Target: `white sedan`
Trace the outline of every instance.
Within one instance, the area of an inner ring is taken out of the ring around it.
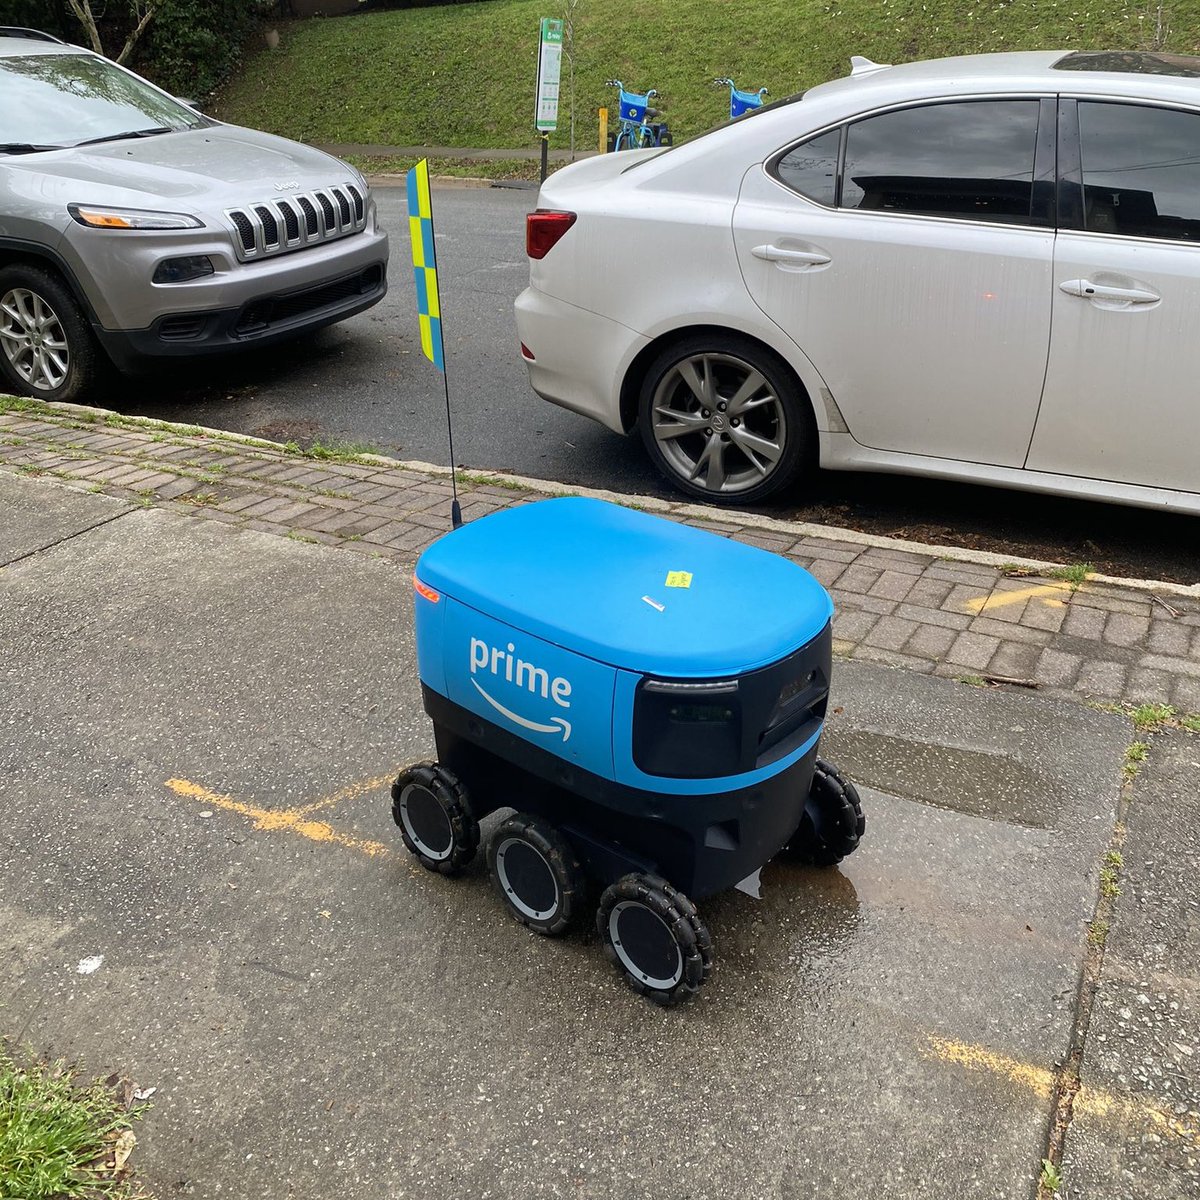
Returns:
[[[852,75],[757,111],[675,148],[604,155],[563,168],[544,184],[526,231],[532,278],[515,305],[522,354],[536,393],[622,433],[638,428],[655,463],[683,492],[719,504],[753,503],[796,483],[816,466],[925,475],[1200,513],[1200,58],[1148,53],[1039,52],[975,56],[886,67],[856,58]]]

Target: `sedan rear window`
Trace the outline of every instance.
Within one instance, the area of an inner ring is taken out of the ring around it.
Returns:
[[[658,158],[676,148],[693,142],[710,134],[734,124],[740,124],[753,119],[764,113],[772,111],[798,103],[803,99],[804,93],[796,93],[749,110],[735,118],[725,120],[701,133],[679,138],[670,145],[661,148],[658,153],[641,157],[623,170],[624,174]]]
[[[832,207],[836,202],[838,159],[842,131],[838,128],[821,134],[792,149],[778,161],[775,170],[783,183],[815,202]]]
[[[103,59],[92,55],[59,54],[0,57],[0,143],[61,147],[143,133],[150,130],[167,132],[202,126],[209,122],[184,106]]]

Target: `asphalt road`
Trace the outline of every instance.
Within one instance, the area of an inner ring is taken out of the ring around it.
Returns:
[[[361,444],[400,458],[444,463],[448,456],[441,377],[420,354],[408,254],[404,192],[396,186],[375,189],[383,223],[394,233],[389,296],[373,310],[297,343],[121,383],[106,403],[120,411],[211,426],[283,441]],[[530,390],[518,353],[511,303],[528,279],[522,223],[536,196],[530,190],[443,188],[436,193],[439,264],[455,429],[455,458],[459,464],[633,494],[671,496],[636,439],[626,439],[538,399]],[[1200,540],[1195,519],[1105,505],[901,477],[823,473],[809,490],[761,511],[941,544],[961,545],[1067,563],[1089,562],[1099,571],[1192,583],[1200,580]]]

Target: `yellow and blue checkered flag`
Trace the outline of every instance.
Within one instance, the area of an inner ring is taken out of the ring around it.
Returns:
[[[421,344],[424,354],[441,371],[445,371],[440,305],[427,159],[423,159],[407,173],[408,209]]]

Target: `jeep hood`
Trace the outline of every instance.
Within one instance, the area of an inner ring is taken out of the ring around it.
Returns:
[[[144,208],[176,207],[182,210],[216,208],[244,204],[347,181],[358,176],[347,164],[318,150],[272,135],[225,124],[210,127],[0,159],[14,188],[21,174],[28,175],[26,195],[63,206],[73,202]]]

